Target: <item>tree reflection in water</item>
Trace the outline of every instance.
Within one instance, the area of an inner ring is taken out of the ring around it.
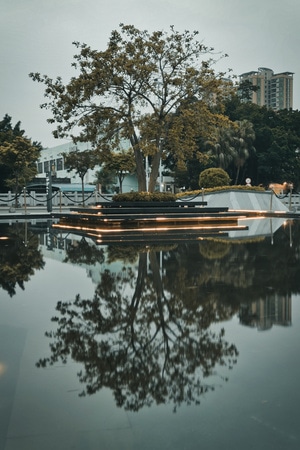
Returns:
[[[64,262],[71,262],[75,264],[83,264],[94,265],[99,262],[100,264],[104,262],[104,253],[103,249],[99,249],[95,246],[91,246],[83,236],[80,241],[76,241],[69,243],[66,257]]]
[[[16,285],[25,290],[25,282],[29,282],[30,276],[34,275],[35,271],[43,268],[45,264],[39,245],[39,236],[32,232],[28,223],[16,223],[11,226],[2,223],[0,234],[4,239],[1,240],[0,262],[0,287],[8,292],[11,297],[16,294]]]
[[[118,406],[135,411],[155,403],[171,403],[175,409],[182,404],[198,403],[204,393],[214,389],[213,375],[217,372],[224,373],[220,366],[225,366],[226,373],[236,363],[238,355],[236,346],[226,341],[223,331],[217,333],[213,324],[229,319],[246,305],[269,298],[272,291],[275,296],[290,298],[290,293],[300,293],[299,262],[300,256],[300,229],[297,221],[293,228],[294,238],[292,247],[287,236],[287,230],[283,228],[276,234],[276,245],[271,245],[270,239],[235,242],[217,239],[182,243],[168,248],[141,247],[116,245],[109,247],[105,256],[107,265],[116,260],[123,261],[123,268],[117,272],[112,271],[112,265],[103,271],[93,299],[83,299],[78,295],[74,301],[57,303],[58,316],[52,319],[57,325],[56,330],[47,333],[50,339],[50,356],[39,360],[38,367],[44,367],[60,361],[67,362],[69,356],[84,366],[78,376],[84,387],[81,395],[93,394],[106,386],[113,391]],[[76,262],[76,256],[72,248],[72,260]],[[163,256],[163,271],[161,263],[159,255]]]
[[[37,366],[42,367],[61,361],[66,362],[69,355],[74,360],[83,364],[84,369],[78,374],[80,380],[85,386],[82,395],[95,393],[105,386],[113,390],[117,406],[136,411],[153,403],[171,403],[175,409],[182,404],[200,403],[201,394],[214,389],[214,383],[205,382],[218,366],[232,367],[236,360],[238,353],[236,347],[224,340],[224,331],[216,332],[210,331],[211,320],[207,320],[207,312],[203,305],[190,309],[180,292],[164,291],[157,252],[139,252],[137,276],[131,266],[125,267],[118,273],[105,270],[92,300],[82,298],[78,295],[74,302],[59,302],[57,306],[58,316],[52,319],[57,325],[57,330],[46,334],[51,338],[51,357],[39,360]]]

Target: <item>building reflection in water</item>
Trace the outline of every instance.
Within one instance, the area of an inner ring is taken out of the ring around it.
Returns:
[[[239,313],[240,323],[247,326],[254,327],[261,331],[271,329],[273,325],[286,326],[291,326],[292,322],[292,304],[290,295],[283,296],[274,292],[273,292],[264,299],[259,299],[249,304],[242,304]]]

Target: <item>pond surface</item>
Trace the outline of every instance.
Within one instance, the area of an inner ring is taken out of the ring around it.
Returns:
[[[95,449],[108,450],[203,450],[228,449],[283,450],[300,448],[300,357],[300,224],[296,221],[282,225],[269,221],[266,229],[255,222],[256,232],[236,235],[228,233],[155,243],[155,238],[136,245],[131,242],[96,245],[92,237],[55,228],[52,223],[0,223],[0,449],[11,450]]]

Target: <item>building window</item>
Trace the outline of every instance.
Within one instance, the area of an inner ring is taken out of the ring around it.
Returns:
[[[57,171],[62,170],[63,170],[63,158],[58,158],[56,161],[56,167]]]
[[[44,172],[46,173],[50,172],[50,163],[49,161],[45,161],[44,164]]]

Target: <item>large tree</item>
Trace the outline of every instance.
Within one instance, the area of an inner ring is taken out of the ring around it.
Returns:
[[[233,160],[236,171],[235,176],[235,184],[238,184],[239,181],[241,181],[240,172],[242,168],[251,154],[255,153],[255,149],[253,145],[255,138],[255,133],[253,129],[253,124],[247,120],[242,120],[235,123],[237,127],[234,133],[233,133],[231,141],[233,149]]]
[[[111,151],[118,147],[121,140],[129,142],[134,152],[139,190],[146,190],[145,157],[151,155],[151,170],[149,182],[149,190],[154,191],[160,163],[170,152],[174,155],[177,165],[182,167],[195,150],[197,145],[197,136],[208,137],[212,128],[227,120],[223,114],[223,102],[229,84],[223,81],[223,74],[216,74],[212,68],[214,61],[211,57],[213,49],[205,46],[197,40],[198,32],[185,31],[181,34],[171,27],[169,33],[162,31],[149,32],[140,30],[131,25],[120,24],[120,30],[112,31],[106,50],[102,51],[94,50],[84,43],[74,42],[79,53],[75,55],[73,65],[80,73],[65,85],[60,77],[54,80],[48,76],[37,73],[30,73],[32,79],[45,84],[45,95],[47,102],[40,107],[50,109],[52,116],[48,122],[55,124],[54,136],[61,137],[71,136],[74,141],[89,141],[101,152]]]
[[[241,169],[245,164],[250,155],[256,152],[253,143],[255,139],[255,135],[252,123],[244,119],[240,121],[236,121],[229,126],[216,128],[215,133],[205,144],[208,154],[212,157],[216,165],[224,170],[228,171],[234,180],[234,184],[237,184],[240,180],[241,176],[240,175]]]
[[[84,185],[84,178],[89,169],[93,169],[97,163],[95,154],[95,150],[86,150],[81,152],[77,148],[75,150],[68,152],[62,153],[64,159],[64,163],[67,170],[69,172],[74,170],[76,174],[78,174],[81,180],[82,194],[82,199],[83,205],[85,204]]]
[[[7,187],[13,188],[18,195],[19,191],[19,187],[22,187],[36,175],[36,164],[43,146],[39,142],[33,141],[25,136],[25,131],[21,127],[21,123],[19,120],[14,126],[12,123],[12,117],[6,114],[0,122],[0,191],[7,190]]]
[[[0,146],[6,142],[10,142],[14,140],[18,136],[23,136],[25,132],[21,128],[21,123],[20,121],[13,125],[12,122],[12,117],[6,114],[0,122]],[[5,183],[6,178],[9,178],[10,174],[10,169],[4,163],[0,157],[0,190],[3,191],[8,189]]]
[[[8,187],[13,189],[15,193],[16,203],[17,205],[17,197],[20,192],[20,189],[26,186],[28,182],[32,180],[37,173],[36,163],[40,155],[40,148],[32,143],[31,140],[22,136],[16,136],[11,142],[7,141],[0,145],[0,162],[9,169],[9,174],[6,179],[5,182]]]

